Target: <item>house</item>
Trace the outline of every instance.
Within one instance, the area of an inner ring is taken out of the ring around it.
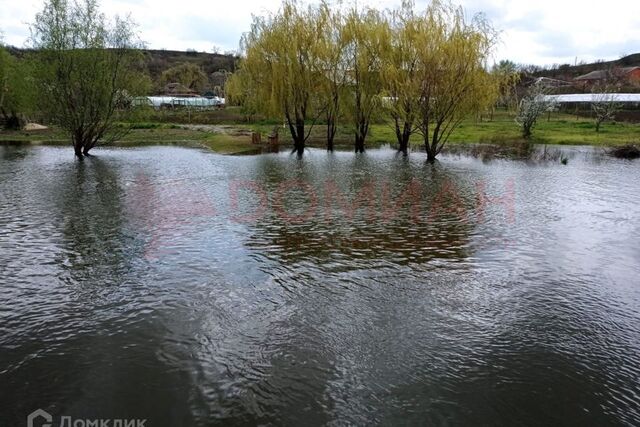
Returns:
[[[633,67],[617,67],[606,70],[596,70],[586,74],[579,76],[574,79],[575,86],[585,89],[589,89],[596,85],[603,84],[613,84],[619,86],[631,86],[640,87],[640,67],[635,66]]]
[[[174,83],[170,83],[166,84],[163,90],[162,95],[172,97],[198,97],[199,95],[198,93],[185,86],[180,83]]]

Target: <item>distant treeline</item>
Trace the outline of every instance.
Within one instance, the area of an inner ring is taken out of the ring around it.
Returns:
[[[210,53],[193,51],[191,50],[185,51],[163,50],[141,49],[144,65],[149,75],[154,82],[159,82],[163,73],[169,69],[182,64],[192,64],[197,66],[207,75],[222,70],[233,72],[235,69],[238,57],[233,54]],[[6,49],[11,55],[19,59],[24,57],[31,50],[8,46],[7,45]]]

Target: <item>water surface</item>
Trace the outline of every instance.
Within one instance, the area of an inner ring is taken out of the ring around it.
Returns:
[[[640,164],[610,159],[589,148],[569,149],[569,164],[498,160],[487,163],[465,156],[445,157],[431,166],[419,152],[399,158],[390,150],[372,150],[363,155],[310,150],[301,161],[285,153],[238,157],[219,156],[203,150],[176,148],[105,149],[83,162],[74,161],[70,148],[0,146],[0,426],[23,425],[27,414],[40,407],[55,415],[86,419],[145,418],[149,426],[270,424],[589,425],[639,425],[640,417]]]

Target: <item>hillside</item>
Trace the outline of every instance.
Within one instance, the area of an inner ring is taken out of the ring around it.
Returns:
[[[237,58],[231,55],[215,54],[202,52],[188,51],[156,50],[143,50],[149,73],[155,82],[165,70],[179,64],[186,63],[192,63],[200,66],[207,75],[222,69],[232,72],[234,71]]]
[[[232,72],[234,71],[237,58],[232,55],[218,54],[190,51],[156,50],[142,50],[148,70],[151,77],[154,81],[158,80],[163,71],[173,66],[185,63],[192,63],[201,67],[204,72],[208,75],[221,69]],[[9,46],[7,49],[13,55],[20,58],[29,52],[29,50]]]
[[[580,64],[576,65],[564,64],[548,68],[540,68],[531,74],[536,77],[547,77],[565,80],[570,80],[574,78],[588,73],[593,71],[607,69],[613,67],[619,67],[640,66],[640,53],[636,53],[634,54],[628,55],[616,60],[610,61],[597,61],[592,63]]]

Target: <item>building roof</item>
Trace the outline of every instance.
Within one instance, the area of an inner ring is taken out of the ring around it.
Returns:
[[[577,77],[573,80],[601,80],[606,78],[608,73],[604,70],[597,70]]]
[[[534,80],[535,84],[541,84],[547,86],[560,87],[565,86],[569,86],[572,84],[571,83],[563,80],[546,77],[542,76],[544,77],[539,77]]]
[[[624,67],[620,68],[621,72],[625,74],[627,74],[635,70],[640,69],[640,66],[631,66],[629,67]]]
[[[545,100],[561,103],[600,103],[605,102],[628,103],[640,103],[640,93],[611,93],[609,94],[596,93],[592,94],[577,94],[555,95],[545,95]]]
[[[166,84],[163,91],[163,95],[169,96],[173,96],[188,97],[199,96],[196,92],[185,86],[180,83],[175,82]]]
[[[148,96],[144,97],[138,97],[134,99],[134,105],[147,105],[155,108],[159,108],[165,105],[188,107],[197,107],[202,108],[218,106],[225,104],[225,99],[218,97],[209,98],[201,97],[184,97],[162,96]]]

